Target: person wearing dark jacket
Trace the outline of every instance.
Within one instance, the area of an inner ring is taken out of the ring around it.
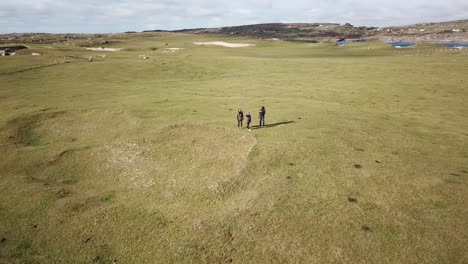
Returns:
[[[265,120],[266,110],[264,106],[263,105],[259,111],[259,126],[265,126]]]
[[[244,117],[243,112],[239,107],[237,115],[238,127],[241,128],[243,127],[243,122],[242,124]]]
[[[247,129],[250,129],[251,117],[250,113],[251,112],[247,113],[246,117],[247,125]]]

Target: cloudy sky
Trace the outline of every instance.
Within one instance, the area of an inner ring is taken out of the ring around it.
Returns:
[[[237,0],[225,1],[203,0],[63,0],[0,0],[0,33],[23,32],[102,32],[138,31],[150,29],[175,29],[205,27],[214,27],[274,22],[331,22],[344,23],[348,22],[354,25],[377,26],[402,25],[423,22],[435,22],[460,19],[468,19],[468,0],[447,0],[443,1],[425,0],[271,0]]]

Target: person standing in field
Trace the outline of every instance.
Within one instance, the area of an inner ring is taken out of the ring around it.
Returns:
[[[247,113],[246,117],[247,125],[247,129],[250,130],[251,117],[250,113],[251,112]]]
[[[238,111],[237,115],[238,127],[241,128],[243,127],[243,122],[242,124],[244,117],[244,115],[242,109],[239,108]]]
[[[259,126],[265,126],[265,120],[266,110],[264,106],[263,105],[259,111]]]

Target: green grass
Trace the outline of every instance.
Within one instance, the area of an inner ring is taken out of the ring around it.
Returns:
[[[125,48],[119,52],[110,52],[91,63],[83,62],[80,57],[101,54],[73,46],[35,45],[34,50],[45,55],[31,58],[27,52],[0,59],[0,237],[0,263],[113,263],[265,263],[464,263],[468,261],[468,207],[466,202],[468,171],[467,77],[468,61],[465,51],[444,53],[426,46],[401,52],[379,42],[339,47],[331,45],[298,43],[198,35],[149,33],[116,36],[112,47]],[[257,112],[261,105],[266,105],[268,127],[249,131],[236,129],[235,113],[239,107],[252,114],[255,126]],[[254,43],[254,48],[195,47],[191,42],[212,40]],[[166,47],[185,48],[173,53],[164,53]],[[149,55],[149,60],[140,60],[138,55]],[[62,63],[65,55],[72,63]]]

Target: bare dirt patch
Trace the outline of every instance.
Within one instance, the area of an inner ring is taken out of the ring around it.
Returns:
[[[361,227],[361,231],[362,230],[365,232],[371,232],[371,228],[366,225],[362,225]]]

